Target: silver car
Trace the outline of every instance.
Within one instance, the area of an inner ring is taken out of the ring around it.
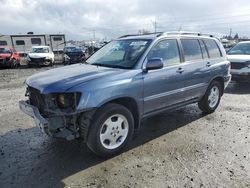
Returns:
[[[240,42],[232,48],[227,52],[228,56],[227,56],[229,61],[231,62],[231,70],[232,80],[239,82],[249,82],[250,80],[250,41],[245,41],[247,42]]]

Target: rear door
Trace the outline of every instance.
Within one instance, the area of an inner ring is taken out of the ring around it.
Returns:
[[[180,39],[181,49],[182,49],[184,62],[182,63],[183,73],[182,73],[185,78],[185,80],[183,80],[182,85],[183,97],[184,101],[198,100],[204,93],[206,89],[208,80],[209,80],[209,74],[210,74],[209,70],[207,66],[208,60],[208,56],[204,43],[198,39],[194,38],[182,38]]]

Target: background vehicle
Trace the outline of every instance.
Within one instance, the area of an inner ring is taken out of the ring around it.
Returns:
[[[28,64],[28,66],[35,65],[39,65],[52,66],[54,63],[54,54],[49,46],[33,46],[27,56]]]
[[[226,53],[221,43],[215,38],[197,33],[160,33],[156,34],[135,36],[124,36],[109,43],[95,53],[83,64],[78,64],[51,70],[31,76],[26,80],[28,101],[20,101],[20,109],[34,118],[37,125],[46,133],[55,137],[65,138],[69,140],[80,137],[84,140],[92,151],[101,156],[109,156],[119,153],[125,146],[131,138],[135,129],[139,129],[141,120],[145,118],[167,110],[176,108],[196,102],[204,113],[211,113],[215,111],[219,104],[225,88],[230,80],[230,63],[226,58]]]
[[[16,67],[20,66],[20,58],[19,53],[16,52],[15,49],[3,46],[0,46],[0,67],[5,67],[18,68]]]
[[[228,56],[227,56],[229,61],[231,62],[231,68],[232,80],[240,82],[250,82],[250,41],[246,41],[244,42],[240,42],[232,48],[227,52]]]
[[[33,34],[33,32],[32,32],[28,34],[12,35],[0,35],[0,43],[1,47],[2,45],[7,47],[8,46],[15,49],[22,57],[25,57],[26,55],[30,50],[33,46],[50,46],[51,50],[54,52],[55,56],[55,60],[58,61],[62,62],[63,58],[62,54],[66,43],[65,35],[63,34]]]
[[[70,64],[79,63],[85,60],[85,55],[82,49],[78,47],[65,47],[64,50],[64,64]]]

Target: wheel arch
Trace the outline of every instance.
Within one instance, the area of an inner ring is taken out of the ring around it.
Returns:
[[[99,107],[101,107],[109,103],[112,103],[119,104],[125,107],[130,110],[133,116],[134,120],[134,125],[135,129],[139,129],[140,125],[140,112],[138,104],[134,98],[130,97],[120,97],[118,98],[117,98],[107,101],[103,104]]]
[[[218,76],[218,77],[213,78],[210,83],[214,82],[212,81],[217,81],[221,84],[222,88],[222,96],[224,93],[224,78],[222,76]]]

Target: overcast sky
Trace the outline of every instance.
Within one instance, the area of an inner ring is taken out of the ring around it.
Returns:
[[[67,39],[84,40],[92,39],[95,33],[95,38],[114,38],[124,34],[138,33],[138,30],[143,29],[154,31],[154,23],[156,20],[156,31],[169,31],[180,30],[189,31],[191,30],[209,33],[228,34],[231,28],[234,35],[237,31],[242,36],[250,36],[250,0],[211,0],[207,1],[197,0],[120,0],[60,0],[56,1],[50,0],[0,0],[0,34],[26,34],[29,30],[37,34],[52,33],[65,33]]]

